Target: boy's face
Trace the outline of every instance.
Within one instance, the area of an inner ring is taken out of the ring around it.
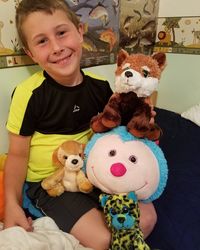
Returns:
[[[75,84],[77,80],[77,76],[80,76],[80,63],[82,52],[83,33],[83,29],[81,25],[78,30],[72,22],[68,18],[65,12],[61,10],[57,10],[50,14],[43,12],[36,12],[32,13],[27,17],[22,26],[27,42],[28,46],[27,53],[35,62],[39,64],[41,68],[45,70],[53,79],[62,84]]]

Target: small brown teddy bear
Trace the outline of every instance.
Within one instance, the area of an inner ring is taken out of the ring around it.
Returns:
[[[59,168],[52,175],[44,179],[41,184],[44,190],[46,190],[49,195],[54,197],[61,195],[65,191],[76,192],[80,191],[84,193],[88,193],[88,192],[92,191],[93,187],[81,169],[83,167],[84,145],[75,141],[66,141],[59,146],[53,153],[52,158],[53,164]]]
[[[150,121],[152,117],[152,109],[150,103],[150,96],[156,89],[163,69],[164,69],[166,61],[166,55],[163,53],[156,53],[152,56],[148,56],[143,54],[133,54],[129,55],[125,50],[121,49],[118,54],[117,61],[117,68],[115,73],[116,77],[115,84],[115,91],[102,112],[95,116],[91,120],[91,128],[95,133],[104,132],[120,125],[127,126],[127,130],[136,137],[143,138],[147,138],[150,140],[158,140],[161,134],[161,129],[157,124]]]

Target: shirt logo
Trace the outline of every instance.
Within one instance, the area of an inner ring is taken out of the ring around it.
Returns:
[[[73,113],[78,112],[80,111],[80,107],[78,105],[74,105],[73,112]]]

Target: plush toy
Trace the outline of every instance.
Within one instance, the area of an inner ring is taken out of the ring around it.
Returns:
[[[150,202],[158,198],[162,193],[166,185],[168,174],[168,169],[167,162],[163,153],[159,146],[154,142],[150,140],[135,137],[127,131],[126,126],[120,126],[104,133],[95,133],[86,146],[85,151],[85,165],[88,178],[92,184],[102,190],[104,193],[100,195],[100,201],[104,211],[108,226],[112,229],[111,250],[122,249],[149,249],[143,238],[143,234],[139,227],[139,217],[140,213],[137,201]]]
[[[42,186],[47,192],[51,196],[57,196],[61,195],[64,191],[68,191],[75,192],[80,191],[86,193],[90,192],[93,187],[92,185],[86,177],[84,173],[81,169],[83,167],[84,145],[75,141],[66,141],[57,148],[53,153],[52,159],[54,164],[59,168],[52,175],[44,179],[41,184]]]
[[[92,118],[91,123],[91,128],[95,133],[108,131],[109,130],[120,125],[127,126],[128,131],[135,136],[141,138],[147,138],[151,140],[157,140],[160,136],[161,130],[157,124],[150,122],[152,116],[152,112],[150,102],[150,95],[156,90],[162,71],[164,68],[166,60],[166,55],[163,53],[157,53],[152,56],[149,56],[141,54],[133,54],[129,55],[126,51],[120,49],[117,59],[117,68],[115,73],[116,77],[115,84],[115,91],[102,112]]]

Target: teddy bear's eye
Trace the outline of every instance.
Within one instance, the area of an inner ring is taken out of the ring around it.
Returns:
[[[137,158],[133,155],[132,154],[129,158],[129,159],[132,163],[136,163],[137,162]]]
[[[150,72],[148,70],[144,69],[142,71],[144,77],[147,78],[148,77]]]
[[[115,156],[116,154],[116,150],[112,149],[114,150],[110,150],[109,152],[109,156]]]
[[[64,154],[63,159],[67,160],[69,158],[67,157],[69,156],[65,155]]]

